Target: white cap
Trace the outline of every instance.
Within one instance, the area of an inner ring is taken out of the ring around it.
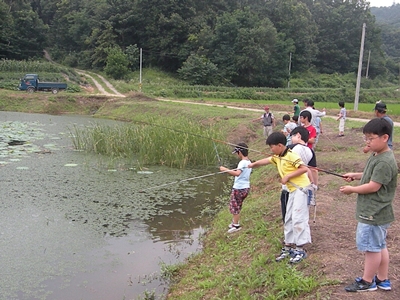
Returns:
[[[294,104],[294,102],[298,103],[298,99],[293,99],[292,101]]]

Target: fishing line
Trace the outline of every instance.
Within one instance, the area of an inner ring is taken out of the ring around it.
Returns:
[[[213,145],[215,150],[218,161],[220,166],[222,165],[222,162],[217,149],[215,142],[213,140]]]
[[[143,193],[148,190],[154,189],[167,186],[170,185],[177,184],[188,181],[192,180],[199,179],[215,175],[227,173],[227,172],[232,171],[239,170],[236,168],[234,169],[232,169],[224,171],[216,172],[199,176],[189,178],[172,182],[167,183],[156,186],[155,186],[140,190],[139,193]]]
[[[213,137],[208,137],[197,134],[186,132],[182,130],[172,128],[163,126],[162,125],[152,124],[142,121],[140,121],[132,120],[132,122],[146,125],[151,126],[158,127],[169,130],[194,136],[202,138],[211,140],[216,142],[221,143],[232,146],[236,147],[240,147],[238,144],[236,144],[220,140],[212,138]],[[261,153],[263,152],[253,149],[241,147],[253,152]]]

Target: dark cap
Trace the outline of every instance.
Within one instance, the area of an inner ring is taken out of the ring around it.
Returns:
[[[239,143],[232,152],[232,154],[234,154],[240,152],[246,156],[247,156],[248,151],[247,153],[248,148],[247,144],[243,143]]]
[[[386,112],[387,108],[385,103],[381,102],[377,102],[374,109],[375,110],[383,112]]]

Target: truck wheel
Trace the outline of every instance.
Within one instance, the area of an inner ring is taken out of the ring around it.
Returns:
[[[34,87],[28,87],[27,90],[28,93],[33,93],[34,91]]]
[[[50,91],[54,94],[57,94],[58,93],[58,89],[56,88],[54,88]]]

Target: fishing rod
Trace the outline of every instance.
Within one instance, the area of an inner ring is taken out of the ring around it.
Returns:
[[[238,170],[236,167],[235,169],[231,169],[224,171],[216,172],[199,176],[189,178],[172,182],[167,183],[156,186],[155,186],[140,190],[139,193],[143,193],[148,190],[154,189],[167,186],[170,185],[177,184],[188,181],[192,180],[199,179],[207,177],[216,175],[221,174],[228,173],[226,172]]]
[[[339,177],[344,178],[348,178],[348,176],[346,176],[330,171],[326,170],[316,167],[308,165],[303,163],[303,165],[309,168],[315,169],[316,170],[322,172]],[[295,162],[290,160],[274,155],[273,156],[279,159],[294,163]]]

